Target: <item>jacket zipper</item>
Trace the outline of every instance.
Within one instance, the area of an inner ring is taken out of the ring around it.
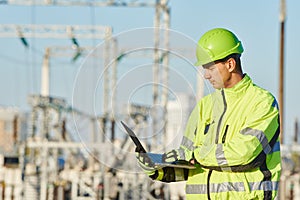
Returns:
[[[212,172],[211,168],[208,173],[207,182],[207,196],[208,200],[211,200],[210,195],[210,179]]]
[[[219,135],[222,121],[224,116],[227,109],[227,102],[226,102],[224,90],[222,88],[221,92],[223,99],[224,106],[224,110],[220,117],[219,121],[218,122],[217,131],[215,141],[216,144],[218,144],[219,139]]]

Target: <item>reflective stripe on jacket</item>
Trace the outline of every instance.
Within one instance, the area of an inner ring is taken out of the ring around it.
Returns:
[[[180,148],[184,155],[186,160],[192,159],[192,153],[199,164],[197,169],[189,171],[188,181],[186,187],[187,199],[274,199],[277,194],[279,183],[281,167],[280,161],[279,134],[279,113],[277,103],[274,97],[267,91],[253,84],[249,76],[245,75],[243,79],[233,87],[219,90],[203,98],[197,105],[191,115]]]

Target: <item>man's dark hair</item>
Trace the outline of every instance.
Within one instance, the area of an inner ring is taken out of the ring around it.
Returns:
[[[231,54],[224,58],[216,61],[214,62],[225,62],[229,59],[232,58],[235,60],[236,64],[236,69],[238,72],[242,72],[241,59],[240,60],[241,54],[233,53],[235,54]]]
[[[228,59],[233,58],[235,60],[236,64],[236,71],[242,73],[241,58],[240,60],[241,54],[235,53],[233,54],[231,54],[227,56],[224,58],[208,63],[203,65],[203,68],[207,68],[214,64],[222,62],[226,62]]]

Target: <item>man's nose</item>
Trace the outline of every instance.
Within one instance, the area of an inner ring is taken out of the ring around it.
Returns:
[[[209,79],[210,78],[210,74],[208,70],[206,68],[204,71],[204,77],[205,79]]]

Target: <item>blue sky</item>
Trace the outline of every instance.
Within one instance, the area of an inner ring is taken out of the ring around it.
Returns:
[[[196,42],[204,32],[214,27],[225,27],[235,32],[242,41],[245,49],[242,59],[244,71],[250,75],[256,84],[271,91],[278,98],[279,56],[279,0],[257,0],[247,1],[229,0],[225,1],[217,0],[206,1],[196,0],[182,1],[170,0],[171,12],[171,29],[178,32]],[[133,29],[153,26],[154,14],[154,8],[127,8],[121,7],[95,8],[89,7],[25,6],[0,5],[0,24],[55,24],[108,25],[113,27],[114,34],[119,34]],[[40,68],[45,46],[55,44],[70,44],[69,40],[61,40],[29,39],[30,48],[26,49],[17,38],[0,38],[0,106],[16,106],[28,110],[27,97],[28,93],[40,93]],[[299,37],[300,33],[299,18],[300,1],[287,0],[287,10],[285,50],[285,112],[284,137],[286,143],[290,143],[294,129],[294,122],[296,117],[300,118],[300,108],[298,104],[300,100],[299,90],[300,80],[299,76],[300,72],[297,61],[300,43]],[[52,78],[51,94],[70,99],[75,78],[80,62],[70,64],[70,58],[53,58],[50,62],[54,66],[51,70],[56,76]],[[78,41],[82,44],[89,43],[95,43],[95,41]]]

